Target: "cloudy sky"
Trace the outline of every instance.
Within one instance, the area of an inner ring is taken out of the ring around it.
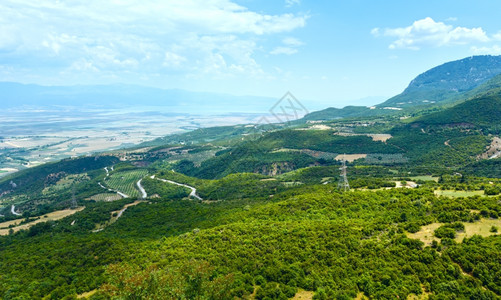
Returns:
[[[348,1],[324,0],[74,0],[1,0],[0,5],[0,81],[8,81],[49,85],[128,83],[155,87],[217,92],[241,95],[258,95],[278,97],[290,90],[297,98],[337,107],[349,104],[372,104],[358,99],[375,96],[392,96],[402,91],[415,76],[439,64],[473,55],[488,54],[501,55],[501,23],[499,19],[501,1],[485,0],[396,1],[352,0]]]

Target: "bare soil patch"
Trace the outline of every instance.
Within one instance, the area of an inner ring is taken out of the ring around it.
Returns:
[[[391,138],[392,138],[392,135],[390,134],[368,134],[367,136],[371,137],[373,140],[374,141],[378,141],[385,142]]]
[[[416,188],[418,186],[416,182],[412,181],[406,181],[404,186],[401,181],[395,181],[396,186],[394,187],[399,188]]]
[[[301,290],[292,298],[290,299],[295,300],[309,300],[313,299],[314,293],[315,292]]]
[[[497,137],[494,137],[491,143],[483,154],[479,155],[479,158],[484,159],[491,159],[501,157],[501,138]]]
[[[472,223],[463,223],[466,229],[462,232],[458,232],[456,238],[455,237],[456,242],[462,242],[465,237],[471,237],[474,235],[479,235],[485,237],[500,234],[499,232],[497,233],[490,232],[491,227],[495,226],[501,229],[501,219],[480,219],[482,220]],[[434,231],[444,223],[433,223],[428,225],[421,227],[421,230],[415,233],[406,233],[409,238],[421,240],[426,245],[431,245],[433,240],[439,241],[441,240],[434,236]]]
[[[352,162],[358,159],[365,158],[367,157],[367,154],[347,154],[345,155],[340,155],[336,156],[335,160],[336,160],[340,161],[345,160],[349,162]]]

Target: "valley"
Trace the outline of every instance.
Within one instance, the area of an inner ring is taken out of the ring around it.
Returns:
[[[0,186],[0,296],[6,299],[250,299],[499,299],[501,295],[501,234],[501,160],[497,155],[501,133],[501,92],[494,88],[455,102],[431,103],[418,109],[408,103],[399,110],[346,108],[315,112],[288,122],[268,124],[256,123],[252,114],[220,119],[209,116],[152,115],[127,113],[122,118],[112,113],[103,121],[103,111],[87,123],[70,119],[65,134],[50,132],[61,119],[32,136],[22,132],[2,137],[2,163],[2,169],[19,168],[17,172],[1,173]]]
[[[206,115],[192,115],[184,113],[174,113],[170,107],[142,107],[109,109],[95,108],[82,110],[76,107],[38,107],[36,108],[8,109],[0,112],[0,177],[27,168],[70,157],[76,157],[106,151],[124,149],[174,133],[186,132],[194,129],[222,125],[229,125],[255,122],[262,115],[258,114]]]

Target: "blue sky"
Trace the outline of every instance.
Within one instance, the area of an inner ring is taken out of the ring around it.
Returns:
[[[473,55],[501,55],[501,23],[499,17],[501,2],[492,0],[394,1],[353,0],[349,1],[305,0],[117,0],[111,1],[87,0],[59,1],[3,0],[0,4],[0,80],[48,85],[131,83],[140,85],[234,94],[279,97],[289,90],[299,99],[316,106],[368,105],[377,100],[355,101],[367,97],[389,97],[401,92],[415,76],[439,64]]]

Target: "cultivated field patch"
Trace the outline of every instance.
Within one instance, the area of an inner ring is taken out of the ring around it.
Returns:
[[[11,228],[15,232],[20,231],[18,230],[28,229],[32,226],[36,224],[51,221],[59,220],[83,210],[86,207],[78,207],[80,208],[62,210],[53,212],[40,216],[40,218],[31,222],[25,224],[17,225],[24,220],[20,219],[8,222],[0,223],[0,235],[8,235]],[[12,225],[15,227],[7,228]]]
[[[136,185],[137,181],[145,177],[148,173],[148,171],[144,169],[136,169],[138,170],[133,170],[117,172],[113,173],[104,181],[105,185],[112,189],[123,193],[131,197],[139,197],[140,195]]]

